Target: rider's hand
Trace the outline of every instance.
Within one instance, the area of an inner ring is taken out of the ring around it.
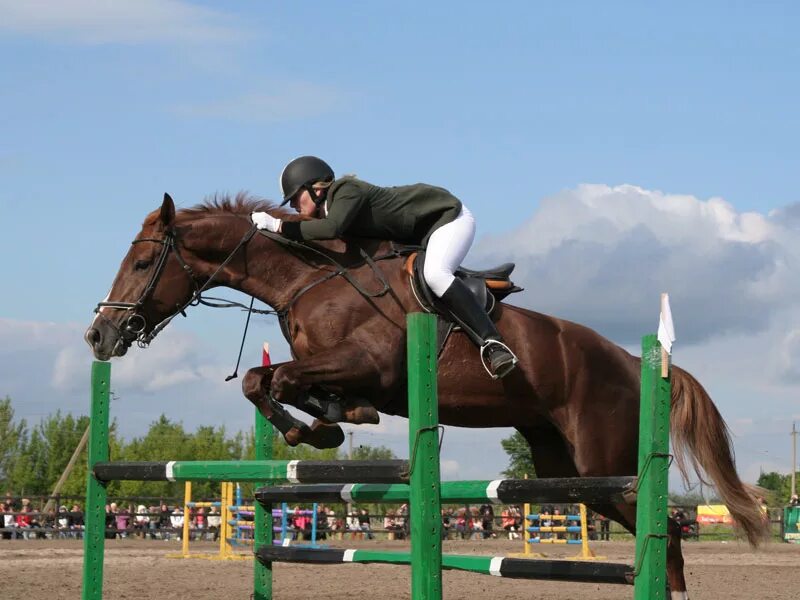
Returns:
[[[276,218],[265,212],[253,212],[251,215],[251,219],[258,229],[265,229],[271,232],[280,232],[282,220]]]

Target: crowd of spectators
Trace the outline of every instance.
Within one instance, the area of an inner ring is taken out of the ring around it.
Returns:
[[[42,539],[50,537],[82,537],[83,525],[83,512],[78,504],[73,504],[69,510],[65,504],[44,513],[43,507],[35,507],[33,502],[27,498],[14,498],[9,493],[4,500],[0,501],[0,539],[6,540],[17,539]]]
[[[183,533],[184,519],[188,517],[190,538],[219,541],[221,518],[218,506],[191,508],[187,517],[182,506],[163,502],[156,505],[111,502],[106,507],[106,539],[125,538],[180,540]],[[386,534],[387,539],[404,540],[410,537],[410,517],[408,503],[391,508],[379,515],[370,515],[366,508],[347,507],[344,511],[319,503],[316,512],[296,506],[289,510],[286,532],[294,540],[311,540],[314,529],[318,539],[374,539],[376,533]],[[0,505],[0,539],[83,538],[84,516],[80,504],[62,505],[48,513],[43,513],[44,499],[38,509],[28,498],[14,498],[9,495]],[[515,540],[523,538],[526,523],[520,506],[504,506],[498,515],[493,504],[442,509],[442,539],[485,539],[501,537]],[[599,528],[590,520],[590,539],[608,539],[608,520],[598,518]],[[577,521],[544,519],[526,525],[579,525]],[[539,512],[560,515],[563,508],[556,506],[542,506]],[[576,534],[542,532],[540,537],[580,537]],[[562,507],[576,512],[575,507]],[[253,519],[250,514],[240,519]]]

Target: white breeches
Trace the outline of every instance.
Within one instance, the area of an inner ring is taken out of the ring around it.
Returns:
[[[441,297],[449,287],[454,279],[454,272],[461,264],[473,242],[476,228],[473,214],[463,205],[457,218],[451,222],[436,229],[430,237],[426,251],[423,273],[425,280],[436,296]]]

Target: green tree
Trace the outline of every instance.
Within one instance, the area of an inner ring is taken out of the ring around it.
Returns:
[[[392,450],[384,446],[380,446],[376,447],[368,445],[360,445],[353,449],[352,460],[391,460],[397,458]]]
[[[791,477],[789,473],[785,475],[772,471],[774,472],[761,473],[756,484],[769,492],[765,498],[769,506],[783,506],[787,504],[791,495]],[[796,479],[800,479],[800,472],[796,472]]]
[[[0,489],[10,489],[12,485],[11,472],[19,457],[20,444],[26,435],[27,426],[24,419],[15,425],[14,420],[14,413],[9,396],[0,401]]]
[[[530,478],[536,478],[535,468],[533,464],[530,447],[524,437],[516,430],[510,437],[501,440],[501,444],[504,450],[509,456],[509,465],[507,469],[502,472],[505,477],[522,479],[526,475]]]
[[[669,493],[669,500],[670,504],[678,506],[696,506],[708,504],[718,504],[722,502],[719,497],[715,495],[707,498],[697,491],[691,491],[683,494]]]
[[[119,447],[111,452],[111,459],[123,461],[148,461],[193,460],[193,448],[190,442],[190,435],[185,432],[182,424],[172,422],[163,414],[153,422],[145,436],[134,438],[128,443],[120,442]],[[174,497],[183,496],[183,483],[173,482],[157,482],[123,481],[109,483],[109,494],[120,496],[153,496]]]

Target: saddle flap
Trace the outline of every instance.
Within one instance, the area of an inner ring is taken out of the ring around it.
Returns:
[[[404,269],[411,277],[413,286],[417,294],[417,298],[423,307],[446,317],[452,319],[450,312],[447,308],[433,293],[425,281],[423,271],[425,251],[418,251],[409,256],[405,263]],[[486,307],[487,312],[491,313],[495,305],[495,299],[487,292],[488,281],[478,277],[467,277],[458,269],[455,274],[465,285],[475,297],[480,306]]]

